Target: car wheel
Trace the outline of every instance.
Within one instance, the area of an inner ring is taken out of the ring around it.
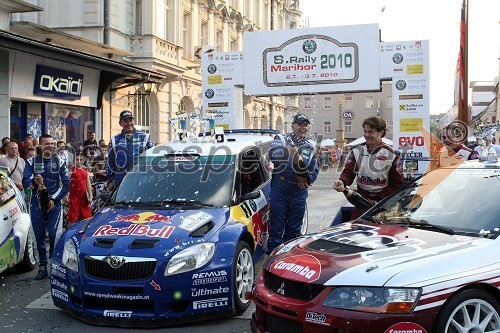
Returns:
[[[235,309],[237,313],[241,313],[247,309],[251,301],[245,298],[245,293],[250,292],[255,278],[254,271],[253,255],[247,242],[240,241],[237,247],[233,263],[233,280],[234,292],[233,290]]]
[[[34,235],[32,230],[31,227],[28,233],[24,252],[23,259],[17,266],[21,272],[26,272],[30,271],[34,269],[36,265],[35,253],[36,245]]]
[[[438,316],[433,332],[442,332],[446,333],[463,332],[498,332],[500,329],[500,303],[494,295],[482,290],[467,290],[455,295]]]
[[[308,226],[308,212],[307,205],[306,205],[303,219],[302,224],[300,231],[300,236],[303,236],[307,234]]]

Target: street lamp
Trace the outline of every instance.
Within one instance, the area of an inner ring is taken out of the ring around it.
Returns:
[[[343,104],[344,100],[343,99],[343,94],[339,95],[338,106],[338,128],[336,131],[336,144],[341,148],[343,148],[345,143],[344,135],[343,122]]]
[[[129,107],[133,103],[136,96],[140,97],[145,96],[149,96],[153,90],[155,83],[151,82],[144,82],[143,84],[144,92],[138,92],[132,93],[128,92],[128,103]]]

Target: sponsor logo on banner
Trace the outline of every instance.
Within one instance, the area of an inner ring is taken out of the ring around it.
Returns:
[[[56,298],[58,298],[66,302],[68,302],[68,294],[58,290],[54,289],[52,289],[52,296]]]
[[[104,317],[117,318],[131,318],[132,312],[133,311],[128,311],[110,310],[104,310],[103,315]]]
[[[399,137],[398,142],[399,146],[401,147],[408,146],[408,145],[412,147],[417,146],[423,146],[425,145],[425,141],[423,136],[417,136],[413,137],[405,136],[403,137]]]
[[[282,259],[276,262],[272,263],[270,269],[271,273],[275,274],[283,278],[297,281],[302,282],[312,282],[316,280],[320,277],[321,271],[321,265],[318,259],[310,255],[299,255]]]
[[[400,118],[399,121],[400,131],[403,132],[421,132],[422,128],[424,128],[423,123],[423,118]]]
[[[219,271],[215,271],[199,273],[196,273],[192,275],[193,285],[198,285],[216,283],[226,282],[227,280],[227,273],[224,269]]]
[[[324,314],[320,314],[313,312],[307,312],[306,315],[305,321],[322,324],[326,322],[326,317]]]
[[[399,95],[399,100],[422,100],[423,98],[423,94],[408,94],[404,95]]]
[[[205,309],[217,307],[227,306],[228,304],[228,298],[218,298],[216,299],[212,299],[196,301],[193,302],[193,309]]]
[[[427,333],[427,332],[424,328],[419,325],[415,323],[407,322],[402,322],[393,325],[386,330],[385,333]]]

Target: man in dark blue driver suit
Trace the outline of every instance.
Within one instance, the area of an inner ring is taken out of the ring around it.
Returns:
[[[302,114],[296,114],[293,119],[291,134],[276,136],[272,143],[269,155],[274,166],[271,184],[269,239],[267,253],[269,254],[279,245],[299,236],[305,211],[306,201],[308,194],[308,188],[316,179],[318,175],[318,169],[317,158],[314,145],[305,138],[310,124],[309,118]]]
[[[34,234],[36,239],[39,256],[39,271],[34,280],[39,280],[45,278],[48,274],[46,266],[48,262],[45,244],[46,232],[48,231],[50,243],[49,257],[53,253],[56,240],[62,231],[62,198],[68,193],[70,180],[67,169],[66,161],[57,156],[55,146],[55,142],[50,135],[45,134],[40,137],[39,143],[42,150],[40,155],[28,159],[24,170],[23,179],[23,184],[24,188],[33,188],[30,203],[30,212]],[[43,188],[42,184],[46,187],[46,191],[40,188]],[[40,194],[44,191],[45,195]]]

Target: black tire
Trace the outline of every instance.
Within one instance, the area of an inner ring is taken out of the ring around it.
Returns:
[[[252,286],[255,279],[255,271],[253,259],[253,254],[247,242],[240,241],[237,246],[233,262],[233,296],[236,312],[241,313],[245,311],[250,304],[250,300],[245,299],[245,292],[251,292]]]
[[[461,292],[454,296],[446,306],[439,313],[432,332],[446,333],[465,332],[498,332],[500,329],[500,301],[492,294],[479,289],[471,289]],[[487,325],[483,329],[479,324]],[[479,316],[477,316],[477,310],[479,310]],[[488,315],[491,318],[487,319]]]
[[[298,235],[302,236],[306,235],[308,230],[308,212],[307,205],[306,203],[304,214],[302,225],[300,230],[300,234]]]
[[[22,272],[27,272],[31,271],[35,268],[36,264],[35,254],[36,244],[33,232],[31,228],[30,227],[27,237],[27,239],[24,252],[23,259],[16,267]]]

